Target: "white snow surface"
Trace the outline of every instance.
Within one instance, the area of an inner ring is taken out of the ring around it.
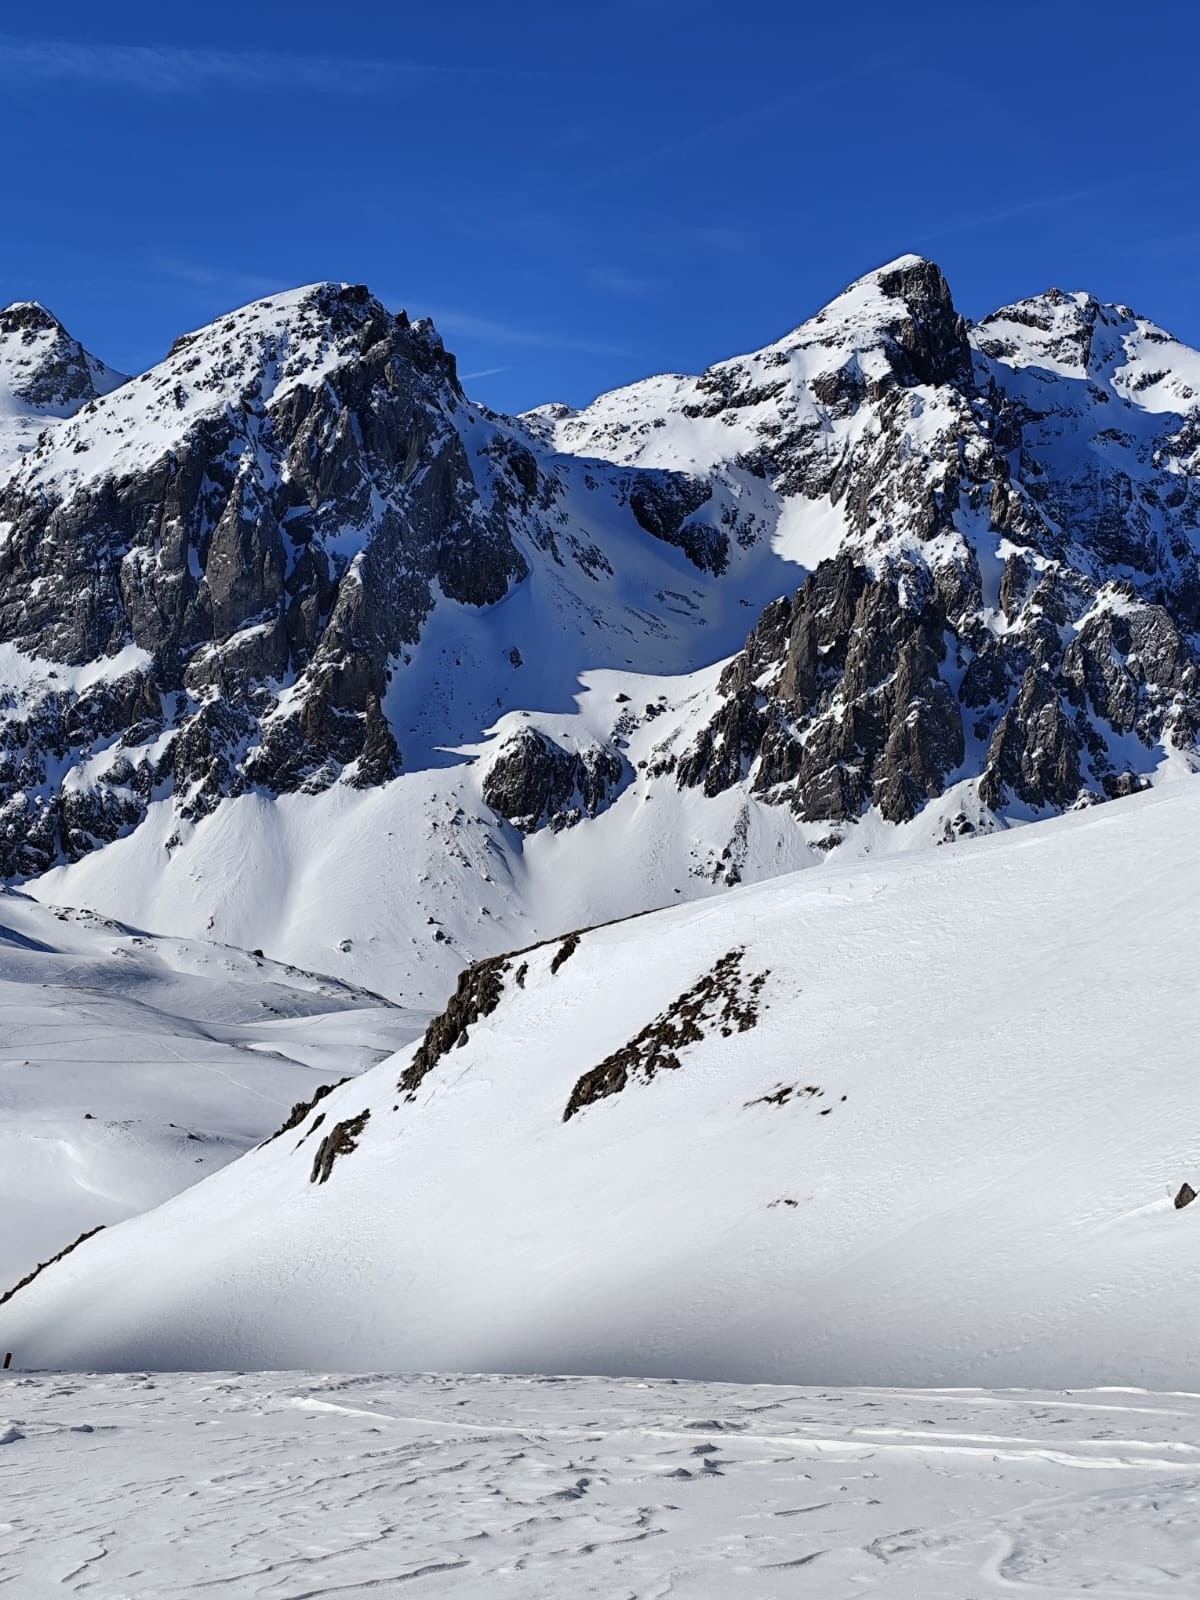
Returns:
[[[316,1088],[377,1063],[417,1031],[419,1020],[370,993],[206,941],[153,938],[86,912],[50,909],[16,892],[0,890],[0,1292],[83,1232],[145,1210],[233,1159],[275,1130],[296,1101],[309,1099]]]
[[[830,1600],[978,1600],[1182,1597],[1200,1586],[1196,1525],[1200,1496],[1200,1396],[1137,1390],[1021,1391],[774,1388],[570,1378],[376,1377],[242,1373],[195,1376],[27,1376],[0,1380],[0,1585],[26,1600],[81,1594],[100,1600],[160,1600],[223,1593],[250,1600],[426,1594],[453,1600],[561,1600],[561,1596],[772,1600],[799,1594]]]
[[[0,1343],[24,1367],[559,1371],[820,1383],[1071,1385],[1102,1382],[1186,1388],[1194,1376],[1196,1207],[1176,1211],[1171,1200],[1185,1179],[1200,1188],[1200,1086],[1193,1065],[1200,1010],[1193,974],[1200,853],[1200,784],[1179,784],[1037,826],[933,851],[832,865],[584,934],[572,953],[556,940],[509,962],[498,1005],[406,1095],[396,1088],[408,1051],[337,1090],[299,1128],[151,1212],[92,1239],[0,1308]],[[698,1031],[649,1082],[636,1045],[626,1087],[563,1120],[576,1081],[640,1035],[735,950],[732,1002],[754,1025],[703,1006]],[[321,1184],[309,1180],[322,1138],[368,1111],[370,1118]]]

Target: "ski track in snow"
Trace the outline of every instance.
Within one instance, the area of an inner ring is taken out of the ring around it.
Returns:
[[[874,1596],[892,1600],[982,1600],[995,1595],[1061,1600],[1083,1593],[1112,1600],[1188,1594],[1200,1580],[1200,1396],[1137,1391],[827,1390],[583,1378],[310,1376],[296,1374],[71,1376],[15,1376],[0,1387],[0,1591],[29,1600],[74,1595],[106,1600],[230,1595],[238,1600],[311,1600],[415,1592],[447,1597],[668,1597]]]

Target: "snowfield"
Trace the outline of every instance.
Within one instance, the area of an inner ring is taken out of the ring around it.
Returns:
[[[418,1057],[409,1049],[332,1093],[282,1136],[157,1209],[94,1238],[0,1309],[0,1346],[27,1368],[554,1371],[782,1382],[1071,1386],[1113,1382],[1185,1389],[1195,1380],[1195,1270],[1200,1208],[1174,1209],[1182,1182],[1200,1187],[1200,1083],[1194,1070],[1200,1006],[1193,977],[1200,874],[1200,784],[1181,784],[1012,833],[934,851],[810,870],[541,946],[475,973]]]
[[[98,1600],[157,1600],[215,1594],[246,1600],[355,1600],[409,1593],[455,1600],[561,1600],[562,1596],[771,1600],[801,1594],[832,1600],[953,1600],[1183,1597],[1200,1584],[1196,1529],[1200,1483],[1200,1396],[1139,1391],[824,1390],[561,1378],[358,1377],[251,1374],[30,1377],[0,1384],[0,1587],[24,1600],[79,1594]]]
[[[90,913],[45,907],[21,893],[0,889],[0,1293],[82,1233],[147,1209],[246,1151],[273,1131],[295,1102],[380,1060],[419,1030],[419,1019],[375,994],[207,941],[155,938]]]

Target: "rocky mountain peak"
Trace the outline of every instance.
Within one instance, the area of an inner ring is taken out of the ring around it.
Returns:
[[[390,360],[449,390],[453,400],[462,399],[453,364],[428,326],[414,331],[404,313],[392,314],[362,286],[320,283],[255,301],[176,341],[165,359],[62,429],[45,437],[21,464],[19,492],[65,493],[102,478],[115,480],[147,470],[202,426],[218,429],[226,412],[263,416],[285,405],[298,390],[313,392],[336,373],[363,366],[382,377]]]
[[[28,860],[27,847],[75,850],[139,814],[168,769],[183,813],[197,816],[250,781],[277,789],[380,782],[398,769],[399,752],[381,708],[391,658],[416,640],[438,594],[470,605],[493,603],[525,569],[491,483],[485,505],[462,434],[470,427],[453,363],[431,326],[390,312],[362,286],[319,284],[257,301],[180,340],[162,363],[43,434],[0,485],[0,637],[30,656],[75,668],[99,662],[86,694],[68,697],[74,729],[66,732],[61,677],[42,675],[41,714],[8,725],[9,760],[0,760],[0,790],[20,812],[19,860]],[[160,751],[118,761],[119,781],[85,802],[43,794],[45,766],[77,741],[110,738],[119,730],[128,749]]]
[[[955,308],[947,281],[935,263],[917,255],[905,255],[859,278],[795,333],[796,342],[848,347],[860,352],[882,350],[893,376],[903,383],[936,385],[963,382],[970,374],[971,360],[966,323]]]
[[[978,323],[972,333],[976,347],[990,358],[1046,378],[1082,378],[1141,410],[1189,412],[1200,403],[1200,356],[1163,329],[1125,305],[1103,303],[1091,294],[1053,289],[1001,308]]]
[[[0,484],[0,636],[16,660],[0,722],[0,857],[7,872],[35,873],[139,828],[156,805],[169,858],[228,797],[389,786],[385,807],[446,801],[461,839],[487,840],[415,866],[410,893],[444,871],[477,874],[465,894],[537,871],[547,832],[564,862],[621,811],[631,840],[652,828],[656,897],[792,864],[881,827],[946,837],[1107,798],[1200,765],[1200,356],[1127,309],[1052,290],[967,326],[936,264],[911,254],[876,268],[775,344],[688,376],[663,374],[575,408],[551,405],[516,420],[471,405],[433,325],[391,312],[362,286],[325,283],[266,297],[180,339],[160,365],[53,426]],[[673,840],[680,828],[698,841],[679,882]],[[24,314],[36,338],[53,337],[35,310]],[[620,897],[600,901],[605,915],[637,908]]]
[[[11,302],[0,309],[0,336],[24,332],[65,331],[60,322],[38,301]]]
[[[67,418],[85,403],[118,386],[125,378],[90,355],[47,308],[37,301],[15,302],[0,310],[0,412]]]

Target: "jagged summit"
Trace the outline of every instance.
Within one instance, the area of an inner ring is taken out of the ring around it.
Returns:
[[[1105,388],[1122,401],[1146,411],[1187,413],[1200,401],[1200,355],[1127,306],[1104,304],[1086,292],[1067,293],[1055,288],[1000,309],[979,323],[974,336],[979,349],[1017,369],[1037,368],[1042,373],[1068,378],[1085,378]]]
[[[0,309],[0,478],[6,466],[31,449],[41,433],[126,381],[124,376],[89,354],[48,309],[37,301],[16,302]]]
[[[443,356],[428,327],[414,331],[404,313],[392,314],[362,286],[322,282],[257,300],[177,340],[165,359],[38,444],[20,464],[14,489],[64,493],[97,478],[119,479],[148,469],[168,448],[227,409],[261,415],[283,405],[298,388],[315,389],[339,370],[364,358],[381,340],[396,339],[407,364],[436,376],[457,390],[453,362]]]
[[[54,315],[37,301],[17,302],[0,309],[0,410],[50,417],[69,417],[83,404],[125,383],[126,377],[89,354]]]
[[[511,419],[471,404],[432,325],[391,313],[362,286],[324,283],[266,297],[182,338],[158,367],[57,423],[0,483],[0,620],[11,697],[0,730],[0,857],[7,872],[34,875],[68,861],[73,894],[135,921],[209,916],[230,941],[281,948],[308,966],[352,969],[294,916],[230,906],[194,884],[236,817],[256,819],[238,858],[248,872],[312,872],[352,925],[377,928],[364,980],[389,989],[386,950],[402,961],[401,982],[435,989],[471,954],[847,851],[958,837],[1126,793],[1200,765],[1200,357],[1130,310],[1051,290],[969,325],[934,262],[906,254],[869,272],[777,342],[694,375],[661,375],[604,395],[581,411],[554,405]],[[392,933],[371,911],[387,876],[406,911]],[[358,797],[376,821],[353,848],[343,824]],[[455,936],[432,942],[448,900],[463,911]],[[149,909],[126,886],[144,880],[165,900]],[[426,820],[445,806],[452,837]]]
[[[887,369],[905,382],[935,385],[964,380],[971,370],[965,323],[953,303],[950,289],[938,265],[923,257],[909,253],[859,278],[792,336],[797,344],[847,345],[857,353],[881,349]]]

